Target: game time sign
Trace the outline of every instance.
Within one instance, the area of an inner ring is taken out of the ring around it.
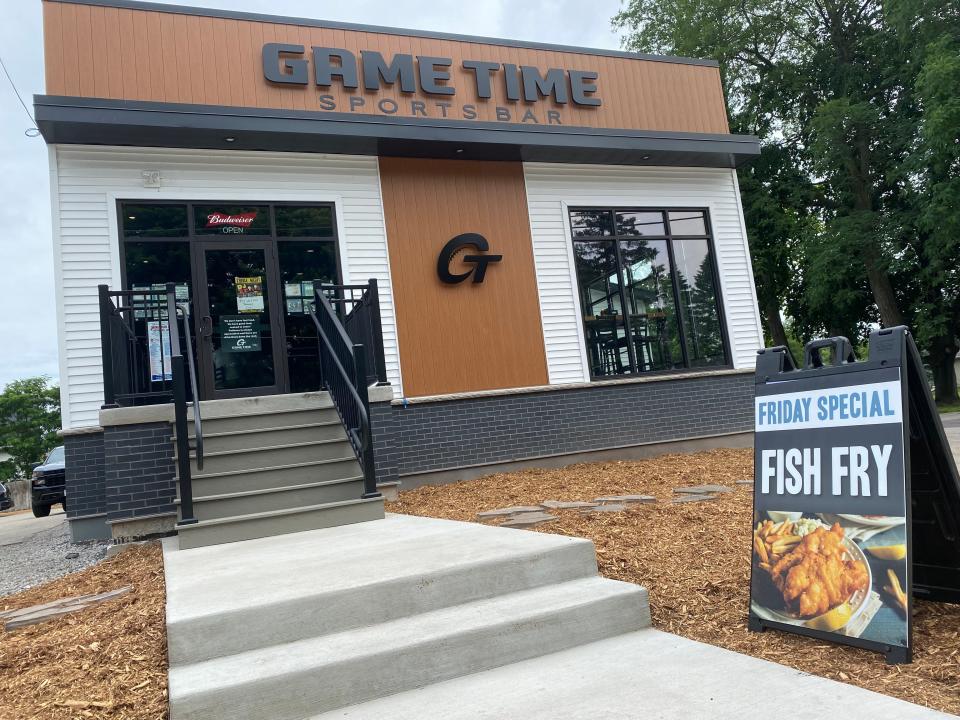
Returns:
[[[760,351],[757,364],[755,406],[755,484],[750,619],[751,629],[777,628],[883,651],[890,662],[909,662],[911,655],[911,597],[916,586],[916,564],[911,504],[911,450],[910,417],[917,419],[914,435],[923,437],[923,461],[925,484],[936,476],[937,506],[925,508],[931,518],[942,518],[932,546],[948,550],[959,516],[960,491],[955,468],[927,388],[914,344],[905,327],[874,332],[867,361],[857,362],[846,338],[832,338],[807,345],[803,368],[797,369],[785,348]],[[946,585],[919,588],[953,601],[960,599],[960,578],[947,579]],[[925,575],[954,561],[934,551],[935,561],[922,564]]]

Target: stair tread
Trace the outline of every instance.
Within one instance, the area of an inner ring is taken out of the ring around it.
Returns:
[[[211,495],[193,496],[194,503],[215,501],[292,491],[316,487],[327,487],[364,480],[363,475],[358,475],[341,479],[320,481],[299,484],[255,489],[256,490],[240,491]],[[180,498],[175,498],[175,504],[180,505]]]
[[[238,435],[247,435],[261,433],[274,433],[292,430],[336,426],[342,426],[342,422],[338,418],[333,420],[307,423],[302,423],[272,427],[268,427],[216,432],[203,432],[204,441],[211,438],[227,437]],[[188,435],[188,440],[193,441],[197,438],[193,433]],[[175,432],[173,437],[176,438]]]
[[[352,453],[341,457],[307,461],[281,465],[276,465],[236,470],[230,470],[213,473],[192,473],[191,477],[193,481],[211,478],[218,478],[241,474],[261,472],[265,472],[310,466],[337,463],[341,463],[347,461],[352,461],[356,462],[356,456]]]
[[[208,615],[214,607],[218,613],[230,613],[288,603],[307,596],[322,604],[324,595],[366,591],[409,579],[421,579],[493,562],[526,566],[528,558],[573,550],[583,563],[584,573],[597,573],[592,541],[559,535],[513,531],[485,525],[388,513],[384,519],[361,525],[347,525],[245,542],[242,552],[227,546],[210,546],[191,551],[189,555],[168,552],[165,561],[171,569],[167,605],[167,623],[177,623]],[[218,567],[216,578],[210,578],[209,567]],[[296,583],[285,581],[294,575],[299,579]]]
[[[338,507],[344,507],[382,501],[382,498],[358,498],[349,500],[324,503],[316,505],[304,506],[279,510],[272,510],[223,518],[204,520],[191,524],[178,526],[178,533],[190,532],[200,528],[241,523],[253,520],[286,516],[299,514]]]
[[[483,630],[508,633],[512,627],[534,623],[566,610],[600,603],[606,600],[634,596],[646,603],[646,591],[641,586],[594,576],[548,585],[448,607],[361,628],[291,642],[182,666],[170,668],[170,700],[221,690],[292,674],[316,671],[321,674],[323,668],[372,656],[381,656],[472,634]]]
[[[254,452],[301,448],[316,446],[331,445],[349,443],[348,438],[322,439],[300,442],[226,450],[210,451],[204,451],[204,458],[220,457]],[[194,453],[191,451],[190,459],[194,459]]]

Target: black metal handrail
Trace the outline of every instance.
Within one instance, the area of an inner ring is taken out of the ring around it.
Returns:
[[[171,319],[170,343],[172,384],[177,452],[178,482],[180,497],[180,525],[195,524],[197,520],[193,513],[192,482],[190,462],[190,448],[187,417],[186,369],[183,355],[181,351],[177,319],[181,314],[176,302],[176,285],[169,283],[166,291],[167,317]],[[189,373],[192,382],[195,428],[199,427],[196,423],[199,416],[199,405],[195,388],[195,372],[192,360],[191,340],[189,334],[188,313],[183,311],[182,316],[184,320],[185,340],[191,360]],[[203,461],[198,459],[198,465]]]
[[[171,333],[168,318],[166,290],[110,291],[107,285],[98,285],[100,318],[102,365],[105,408],[171,402],[173,389],[170,362]]]
[[[189,305],[182,303],[177,304],[178,315],[182,320],[184,329],[186,352],[186,363],[189,373],[194,423],[194,446],[197,469],[202,471],[204,458],[204,444],[202,428],[202,421],[199,398],[196,363],[194,357],[193,342],[190,334],[189,317]]]
[[[366,365],[366,354],[364,346],[353,342],[320,285],[314,284],[314,306],[309,310],[319,336],[319,355],[321,375],[325,387],[331,397],[346,431],[349,440],[363,472],[364,482],[363,498],[380,497],[376,485],[368,393],[368,379]]]
[[[369,384],[387,384],[378,288],[376,279],[370,279],[366,285],[344,285],[322,284],[320,287],[336,312],[348,336],[354,344],[363,345],[366,358],[366,365]],[[314,287],[319,287],[315,281]]]
[[[98,285],[103,372],[104,408],[173,402],[182,524],[196,523],[193,512],[190,450],[195,449],[198,469],[203,467],[203,434],[188,305],[177,302],[175,284],[169,283],[162,289],[112,291],[105,285]],[[191,448],[187,426],[187,401],[193,404],[195,448]],[[185,362],[181,349],[185,343],[187,358]]]

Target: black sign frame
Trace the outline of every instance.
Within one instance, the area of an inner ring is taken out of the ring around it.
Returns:
[[[902,326],[874,331],[870,336],[868,358],[857,361],[846,338],[829,338],[808,344],[804,351],[804,366],[797,369],[787,347],[777,347],[759,351],[755,379],[757,390],[769,384],[811,379],[833,386],[845,374],[855,386],[854,374],[896,368],[899,372],[903,452],[906,566],[904,591],[909,602],[906,617],[907,643],[904,647],[766,619],[755,615],[752,607],[755,563],[751,562],[751,605],[748,623],[750,630],[777,629],[826,641],[851,645],[883,653],[888,663],[907,663],[911,661],[913,644],[912,599],[916,597],[960,604],[960,477],[925,376],[920,355],[908,329]],[[760,490],[761,468],[755,463],[755,497]],[[830,359],[824,363],[822,350],[830,348]],[[923,539],[918,543],[918,527],[922,529]],[[758,506],[755,498],[754,514]]]

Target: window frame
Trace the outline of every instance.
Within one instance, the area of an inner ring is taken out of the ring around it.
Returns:
[[[571,247],[578,242],[612,242],[619,279],[620,303],[627,310],[620,241],[665,240],[670,266],[670,275],[673,300],[678,320],[677,328],[684,367],[644,372],[639,370],[632,342],[627,344],[631,372],[617,375],[595,375],[587,353],[587,369],[591,382],[605,382],[660,375],[677,375],[714,370],[728,370],[734,368],[719,268],[718,257],[710,209],[704,206],[575,205],[565,207]],[[673,240],[706,240],[711,260],[711,266],[724,361],[721,365],[691,367],[688,350],[686,321],[684,317]],[[661,214],[665,231],[664,235],[625,235],[620,233],[617,226],[617,213],[639,213],[656,212]],[[573,214],[579,212],[609,212],[612,218],[612,235],[575,236]],[[697,212],[703,214],[705,234],[673,234],[670,222],[670,212]],[[582,305],[580,278],[574,261],[571,270],[576,287],[577,305]],[[587,339],[583,308],[579,307],[579,320],[583,343]],[[624,312],[624,326],[627,337],[634,337],[628,312]]]
[[[195,251],[195,243],[206,242],[228,242],[246,239],[260,239],[272,242],[276,254],[278,250],[277,242],[333,242],[336,265],[337,284],[344,285],[338,227],[336,203],[331,201],[278,201],[192,200],[117,198],[115,204],[119,245],[121,288],[128,289],[126,250],[126,242],[182,242],[189,243],[191,258]],[[263,235],[225,234],[199,234],[195,232],[195,206],[239,204],[267,206],[270,218],[270,233]],[[142,237],[125,235],[123,221],[124,217],[123,210],[126,204],[137,205],[184,205],[187,211],[187,236],[162,236]],[[331,214],[332,234],[328,236],[278,236],[276,232],[276,217],[275,208],[280,206],[329,207]],[[193,272],[191,267],[191,281]]]

